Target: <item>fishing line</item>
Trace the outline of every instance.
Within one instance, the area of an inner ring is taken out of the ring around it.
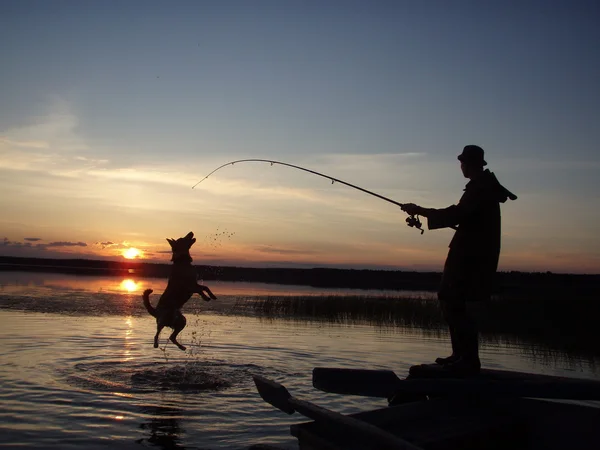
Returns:
[[[361,191],[398,206],[402,208],[405,204],[400,203],[381,195],[371,191],[347,182],[325,174],[299,166],[275,160],[259,159],[242,159],[226,163],[216,168],[191,188],[193,189],[213,174],[223,168],[237,163],[252,162],[257,162],[270,163],[272,167],[275,163],[276,164],[293,168],[313,174],[330,180],[333,185],[336,182]],[[421,234],[423,234],[423,230],[421,227],[421,223],[418,217],[411,216],[406,219],[407,225],[421,230]]]

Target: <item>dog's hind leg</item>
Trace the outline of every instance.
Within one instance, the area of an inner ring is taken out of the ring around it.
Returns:
[[[156,334],[154,338],[154,348],[158,348],[159,344],[159,336],[161,332],[164,327],[160,322],[157,322],[157,330]]]
[[[186,319],[183,315],[179,313],[174,323],[173,329],[174,329],[173,333],[170,335],[169,339],[180,349],[184,351],[186,350],[186,347],[179,343],[176,338],[179,333],[185,328],[186,324]]]

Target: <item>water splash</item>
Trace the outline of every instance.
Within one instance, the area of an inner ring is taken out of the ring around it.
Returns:
[[[237,365],[220,361],[190,361],[165,363],[161,362],[139,363],[116,361],[105,361],[101,362],[79,363],[73,367],[60,370],[68,385],[79,390],[97,392],[108,392],[124,395],[138,393],[147,393],[163,391],[190,391],[197,392],[218,391],[232,387],[251,383],[251,374],[257,372],[264,372],[264,368],[247,364]]]

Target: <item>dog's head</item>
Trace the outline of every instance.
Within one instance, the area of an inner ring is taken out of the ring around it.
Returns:
[[[167,238],[172,250],[172,256],[171,261],[175,262],[176,261],[180,262],[181,261],[191,262],[192,260],[190,253],[190,247],[197,241],[194,237],[193,232],[189,232],[185,237],[180,238],[176,240]]]

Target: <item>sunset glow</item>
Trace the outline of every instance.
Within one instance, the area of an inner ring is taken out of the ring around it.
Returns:
[[[123,251],[122,254],[126,259],[134,259],[142,256],[142,252],[138,249],[132,247]]]
[[[144,19],[113,21],[110,5],[93,15],[83,2],[71,1],[56,11],[44,2],[11,2],[5,26],[0,28],[3,65],[11,69],[0,86],[0,97],[9,107],[0,109],[0,189],[8,194],[0,196],[0,257],[119,260],[123,262],[170,263],[171,249],[165,238],[178,238],[193,230],[198,242],[190,249],[194,263],[213,266],[308,267],[442,271],[454,229],[429,230],[424,217],[425,234],[406,225],[406,215],[395,203],[414,203],[426,208],[445,208],[458,202],[467,183],[456,157],[467,144],[481,145],[488,168],[519,199],[502,203],[500,271],[600,273],[600,208],[596,208],[600,173],[600,127],[593,125],[600,114],[600,95],[597,88],[599,27],[595,2],[550,2],[542,15],[536,7],[495,1],[493,7],[459,2],[450,15],[421,1],[407,9],[403,2],[353,2],[340,8],[328,2],[293,2],[297,6],[282,6],[285,2],[264,2],[258,15],[254,4],[239,1],[235,11],[219,2],[186,2],[176,9],[167,1],[142,9],[127,1],[119,15]],[[262,158],[287,163],[294,167],[257,162]],[[363,192],[327,178],[331,177],[360,188]],[[156,47],[157,30],[164,30]]]

